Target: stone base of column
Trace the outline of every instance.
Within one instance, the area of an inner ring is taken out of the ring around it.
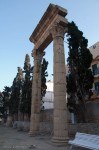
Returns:
[[[29,135],[31,136],[35,136],[39,134],[39,114],[33,114],[31,115],[30,128]]]
[[[12,120],[13,120],[12,116],[8,116],[6,124],[7,127],[12,127]]]
[[[23,131],[23,121],[17,121],[17,130],[19,131]]]
[[[29,131],[30,129],[30,122],[28,121],[24,121],[23,126],[23,131]]]
[[[67,137],[68,138],[60,137],[53,137],[52,140],[52,142],[57,144],[60,145],[67,145],[68,143],[69,138]]]

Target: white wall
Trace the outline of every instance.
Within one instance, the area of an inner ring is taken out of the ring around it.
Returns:
[[[53,93],[53,83],[54,82],[50,81],[46,83],[47,87],[46,94],[44,98],[43,97],[44,103],[43,105],[45,109],[52,109],[53,107],[54,96]]]

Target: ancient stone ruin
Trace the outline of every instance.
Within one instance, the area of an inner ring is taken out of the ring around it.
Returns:
[[[40,109],[41,89],[41,62],[44,54],[44,50],[53,40],[53,54],[54,52],[53,60],[54,64],[53,68],[54,78],[54,108],[53,121],[54,125],[53,134],[53,142],[65,142],[65,144],[68,140],[68,129],[67,116],[66,97],[66,74],[65,65],[64,46],[64,36],[67,31],[67,23],[68,23],[65,17],[67,14],[67,10],[61,7],[56,5],[50,4],[40,21],[30,37],[30,41],[35,44],[32,53],[33,59],[34,57],[34,70],[33,74],[34,74],[33,78],[32,91],[32,99],[31,114],[30,131],[30,135],[35,135],[39,133],[40,117]]]

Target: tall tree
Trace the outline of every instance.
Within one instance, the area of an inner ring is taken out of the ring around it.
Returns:
[[[0,114],[3,114],[4,112],[4,105],[3,107],[4,104],[3,99],[3,95],[1,91],[0,93]]]
[[[11,90],[9,87],[5,87],[4,91],[3,92],[4,98],[3,96],[4,110],[5,111],[7,112],[7,108],[9,108],[9,113],[13,115],[16,114],[18,115],[18,111],[22,112],[24,114],[28,114],[29,117],[31,113],[31,99],[32,87],[33,71],[33,67],[31,67],[30,60],[30,58],[28,54],[26,54],[25,59],[24,66],[24,70],[22,70],[19,66],[18,68],[18,72],[16,76],[13,81],[13,83],[11,87]],[[42,100],[45,95],[47,87],[46,84],[46,78],[48,75],[47,70],[46,72],[48,64],[48,63],[44,58],[41,64],[41,110],[43,107],[42,108],[43,101],[44,100]],[[5,97],[9,96],[9,91],[10,93],[9,101],[4,99],[6,98]],[[24,73],[24,77],[23,75]]]
[[[30,60],[30,58],[28,54],[27,53],[25,57],[24,68],[23,73],[25,73],[24,84],[23,82],[22,93],[22,100],[20,106],[20,111],[26,114],[28,114],[29,117],[31,113],[31,100],[32,86],[32,75],[31,75],[33,71],[33,67],[31,67]]]
[[[92,55],[87,47],[88,45],[88,40],[83,36],[83,32],[79,30],[75,23],[73,22],[69,23],[68,24],[68,30],[67,37],[69,52],[69,56],[67,60],[67,61],[69,68],[69,73],[67,77],[67,92],[69,96],[68,99],[68,106],[69,110],[77,115],[79,119],[78,121],[82,122],[86,122],[87,121],[87,117],[86,111],[87,113],[86,106],[86,101],[90,98],[92,85],[93,85],[93,76],[91,70],[92,69],[89,69],[91,63],[93,58],[92,59]]]
[[[23,79],[23,75],[22,70],[19,66],[18,68],[18,72],[16,76],[13,81],[13,83],[11,87],[11,95],[10,102],[11,100],[10,107],[10,113],[13,114],[17,114],[18,116],[18,112],[21,100],[22,93]]]
[[[24,67],[24,71],[23,71],[25,74],[25,78],[22,90],[22,99],[20,107],[20,109],[23,113],[27,113],[30,117],[31,111],[31,98],[32,94],[31,96],[32,90],[32,85],[33,73],[32,75],[33,71],[33,67],[31,67],[30,60],[30,58],[28,54],[26,54],[25,58]],[[45,57],[42,61],[41,66],[41,110],[45,109],[44,108],[43,105],[44,101],[43,103],[43,97],[45,96],[47,87],[46,84],[46,78],[48,75],[47,71],[48,61],[45,60]]]
[[[19,100],[19,93],[20,95],[19,90],[19,85],[18,85],[16,77],[15,77],[13,81],[13,83],[11,87],[11,98],[10,111],[11,114],[17,114],[18,116],[18,112]]]
[[[48,75],[47,69],[48,65],[48,61],[45,60],[45,58],[43,58],[41,66],[41,110],[45,109],[44,108],[43,103],[44,103],[43,98],[45,96],[47,87],[46,84],[46,78]]]
[[[2,102],[3,100],[3,105],[2,112],[4,116],[4,118],[6,118],[9,112],[10,106],[10,98],[11,92],[11,88],[7,86],[5,86],[3,92],[2,91],[3,97]]]

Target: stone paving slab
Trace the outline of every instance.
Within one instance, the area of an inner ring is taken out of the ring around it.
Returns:
[[[30,137],[27,132],[22,132],[22,131],[20,132],[15,129],[6,127],[2,125],[0,125],[0,150],[70,150],[70,145],[65,145],[63,146],[57,145],[51,142],[51,136],[49,135],[41,135],[34,137]],[[77,147],[73,147],[73,150],[84,150],[86,149],[82,149]]]

